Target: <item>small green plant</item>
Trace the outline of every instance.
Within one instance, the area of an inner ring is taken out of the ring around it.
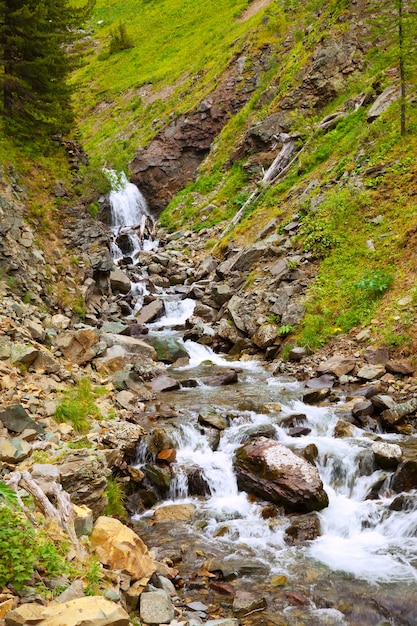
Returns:
[[[304,250],[307,252],[311,252],[318,258],[324,258],[329,254],[331,250],[339,245],[340,241],[338,237],[333,233],[329,224],[325,219],[317,217],[314,215],[308,215],[304,220],[300,232],[303,243]]]
[[[93,202],[95,203],[90,203],[87,208],[88,212],[91,216],[91,217],[96,218],[99,212],[99,203],[97,202]]]
[[[281,325],[278,330],[278,334],[281,336],[286,336],[291,333],[295,330],[293,326],[291,325]]]
[[[120,22],[116,28],[111,30],[111,37],[109,49],[110,55],[120,51],[128,49],[134,48],[134,43],[132,37],[128,34],[126,25],[124,22]]]
[[[36,559],[36,553],[34,549],[35,535],[34,530],[22,512],[13,509],[8,506],[0,505],[0,512],[0,589],[9,584],[13,584],[17,589],[22,588],[25,583],[29,581],[33,573],[33,569]]]
[[[126,513],[124,505],[126,498],[126,494],[123,485],[118,478],[114,476],[109,476],[106,494],[108,502],[104,510],[104,514],[110,516],[122,519],[126,519]]]
[[[33,294],[30,290],[26,292],[22,300],[24,304],[28,304],[31,302],[33,295]]]
[[[383,271],[376,271],[374,272],[366,272],[360,280],[355,283],[355,288],[360,290],[373,299],[380,297],[389,288],[393,281],[393,276]]]
[[[95,418],[102,419],[103,417],[95,402],[96,398],[107,391],[101,387],[93,387],[91,382],[88,378],[83,378],[77,382],[75,388],[71,389],[64,393],[62,400],[55,412],[54,417],[58,423],[71,422],[76,432],[87,433],[91,426],[90,418]]]
[[[92,557],[88,565],[88,568],[85,574],[86,586],[85,593],[88,596],[100,595],[100,583],[103,578],[102,566],[96,557]]]
[[[284,344],[281,351],[281,356],[282,360],[287,361],[289,360],[289,355],[293,347],[293,345],[289,343]]]
[[[5,504],[11,506],[17,504],[17,493],[2,481],[0,481],[0,505],[4,503]]]
[[[83,320],[86,316],[86,306],[84,298],[82,296],[78,296],[73,302],[72,304],[72,308],[75,314],[76,313]]]

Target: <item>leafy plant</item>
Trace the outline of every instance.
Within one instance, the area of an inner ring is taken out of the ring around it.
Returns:
[[[0,504],[4,503],[10,506],[17,504],[18,501],[16,492],[7,485],[2,481],[0,481]]]
[[[34,551],[35,531],[22,513],[4,505],[0,507],[0,589],[9,584],[13,584],[17,589],[21,588],[31,577],[33,573],[33,567],[36,560],[36,552]]]
[[[306,216],[300,230],[300,234],[302,238],[304,250],[308,252],[312,252],[317,258],[323,258],[327,256],[333,248],[340,244],[340,240],[334,233],[326,220],[313,214]]]
[[[96,398],[107,391],[101,387],[93,387],[91,382],[88,378],[83,378],[77,382],[75,388],[71,389],[64,393],[62,399],[55,412],[54,417],[58,423],[71,422],[76,432],[87,433],[91,426],[90,418],[104,418],[95,403]]]
[[[380,296],[389,288],[393,281],[393,276],[383,271],[376,271],[374,272],[366,272],[360,280],[355,283],[355,288],[364,291],[370,298],[376,298]]]
[[[278,330],[278,334],[281,336],[286,336],[291,333],[295,330],[293,326],[291,325],[281,325]]]
[[[114,476],[109,476],[106,494],[108,502],[104,510],[104,514],[110,516],[122,519],[126,519],[126,513],[124,505],[126,498],[126,494],[123,485],[118,478]]]
[[[103,574],[101,565],[97,558],[93,556],[88,564],[88,568],[85,574],[86,586],[85,593],[88,596],[100,595],[100,583],[102,580],[104,575]]]

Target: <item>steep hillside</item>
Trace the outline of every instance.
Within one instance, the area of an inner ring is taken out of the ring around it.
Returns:
[[[180,0],[165,0],[161,2],[97,3],[88,62],[78,75],[82,90],[78,104],[82,139],[95,166],[126,167],[157,213],[164,209],[160,222],[171,231],[185,226],[199,231],[220,223],[226,225],[243,205],[243,212],[216,249],[217,255],[232,245],[246,245],[255,240],[262,229],[281,232],[296,219],[293,249],[308,252],[317,265],[317,274],[306,294],[306,315],[296,340],[313,350],[335,334],[371,324],[372,338],[409,353],[413,351],[415,269],[411,252],[415,223],[413,195],[415,111],[411,93],[407,104],[407,135],[401,138],[398,99],[372,122],[368,116],[371,105],[388,86],[398,95],[398,55],[394,38],[380,16],[387,12],[388,24],[395,26],[396,15],[388,5],[339,0],[327,2],[224,2],[220,13],[216,2],[205,2],[200,12]],[[269,184],[264,184],[262,177],[282,148],[280,132],[289,134],[294,144],[288,167]],[[111,55],[108,48],[118,24],[125,23],[132,47]],[[259,278],[255,268],[249,282]]]

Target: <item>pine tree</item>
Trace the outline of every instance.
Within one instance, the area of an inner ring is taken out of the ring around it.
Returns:
[[[70,54],[68,50],[78,37],[82,22],[91,12],[93,4],[91,0],[82,8],[73,8],[67,0],[56,2],[52,0],[1,0],[0,5],[0,83],[3,99],[3,116],[6,121],[6,130],[22,137],[44,136],[48,134],[67,132],[73,124],[73,115],[71,105],[72,90],[67,79],[77,60],[76,55]]]

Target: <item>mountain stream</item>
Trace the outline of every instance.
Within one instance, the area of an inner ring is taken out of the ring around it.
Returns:
[[[390,491],[390,472],[374,469],[370,449],[376,435],[356,427],[353,437],[335,438],[333,434],[339,411],[339,405],[313,406],[302,403],[302,384],[289,378],[272,376],[258,360],[239,360],[213,353],[209,347],[185,340],[189,364],[169,369],[169,375],[183,381],[234,368],[238,370],[238,384],[218,387],[200,385],[163,393],[158,401],[176,408],[176,418],[158,419],[158,428],[165,428],[175,445],[177,454],[170,489],[164,500],[148,511],[137,513],[133,519],[143,540],[166,556],[182,552],[181,574],[188,567],[195,572],[207,568],[210,559],[222,562],[225,580],[229,571],[233,586],[266,598],[268,607],[243,619],[242,623],[286,625],[339,625],[372,626],[417,624],[417,498],[413,491],[399,496]],[[313,443],[318,449],[316,464],[329,498],[329,506],[318,513],[320,532],[317,539],[290,544],[285,530],[301,516],[280,514],[269,517],[267,503],[257,501],[238,489],[233,464],[235,449],[256,434],[273,438],[296,452]],[[192,313],[195,303],[170,288],[157,294],[165,301],[165,314],[149,326],[150,334],[171,336],[182,342],[181,328]],[[142,197],[135,186],[123,180],[110,197],[114,214],[114,231],[135,226],[148,213]],[[151,524],[154,509],[168,504],[195,504],[195,520],[171,524]],[[193,599],[219,602],[226,612],[230,597],[217,595],[207,586],[207,580],[196,575],[184,583],[184,593]],[[207,431],[196,422],[201,407],[211,407],[227,419],[227,426],[214,446]],[[311,432],[299,437],[289,437],[284,418],[294,414],[307,416],[302,422]],[[138,248],[153,249],[158,245],[150,237],[141,241],[135,234],[129,255],[134,266]],[[206,495],[191,496],[190,467],[197,473]],[[138,299],[137,311],[146,288],[141,278],[131,286]],[[149,451],[141,445],[136,453],[138,469],[149,459]],[[402,443],[403,436],[379,433],[380,441]],[[114,250],[116,261],[126,254],[115,246]],[[143,424],[150,431],[156,424]]]

